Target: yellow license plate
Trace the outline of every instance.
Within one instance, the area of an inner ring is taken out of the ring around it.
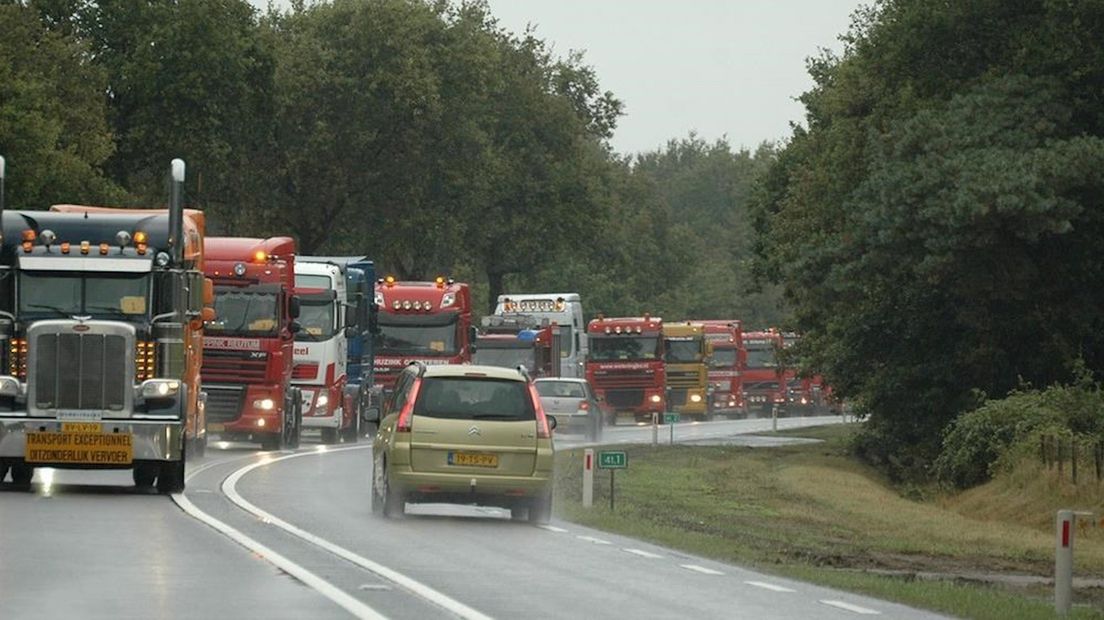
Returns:
[[[206,428],[209,432],[216,433],[221,433],[225,431],[225,423],[208,423]]]
[[[61,432],[30,432],[26,433],[25,452],[25,460],[29,463],[62,463],[100,465],[130,465],[133,461],[133,439],[130,433],[104,433],[101,423],[63,423]]]
[[[498,467],[498,455],[481,453],[457,452],[449,452],[448,458],[450,465],[454,465],[484,467],[489,467],[491,468]]]

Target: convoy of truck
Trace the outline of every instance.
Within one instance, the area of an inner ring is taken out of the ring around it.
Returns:
[[[204,454],[209,438],[260,443],[266,451],[298,447],[303,430],[319,430],[322,443],[357,442],[364,433],[361,422],[378,422],[380,406],[402,369],[415,361],[424,366],[473,363],[519,369],[527,376],[586,381],[605,425],[627,416],[637,422],[669,422],[681,415],[706,420],[716,416],[818,412],[837,408],[821,376],[800,374],[784,365],[781,352],[796,343],[799,335],[772,329],[745,333],[738,319],[667,322],[652,316],[609,318],[599,315],[587,324],[578,292],[499,295],[494,313],[474,326],[470,286],[443,276],[427,281],[376,280],[375,264],[363,256],[300,256],[293,238],[206,237],[204,214],[182,206],[183,161],[172,161],[169,209],[129,209],[55,204],[50,211],[3,211],[3,164],[0,160],[0,439],[0,479],[29,485],[36,467],[132,470],[135,484],[174,494],[184,488],[186,458]]]

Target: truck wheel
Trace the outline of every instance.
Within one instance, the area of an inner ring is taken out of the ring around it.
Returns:
[[[552,493],[549,491],[533,499],[529,507],[528,520],[534,524],[549,524],[552,514]]]
[[[158,474],[158,466],[146,463],[139,463],[134,465],[133,474],[133,478],[135,486],[140,489],[144,489],[153,487]]]
[[[161,464],[160,471],[157,477],[157,488],[159,493],[164,494],[169,494],[182,492],[185,487],[184,477],[185,473],[185,459],[177,461],[169,461]]]
[[[301,430],[301,411],[299,406],[294,406],[289,409],[285,409],[284,422],[284,435],[282,443],[285,448],[292,449],[296,449],[300,446]]]
[[[278,451],[283,449],[284,445],[285,434],[282,430],[280,433],[265,435],[261,440],[262,450],[269,451]]]
[[[333,428],[323,428],[321,431],[321,442],[328,445],[338,443],[338,437],[339,429]]]
[[[24,464],[16,464],[11,466],[11,472],[12,482],[19,487],[29,487],[34,475],[34,467]]]

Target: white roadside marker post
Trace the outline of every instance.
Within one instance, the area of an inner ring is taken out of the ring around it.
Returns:
[[[583,506],[589,508],[593,506],[594,465],[594,450],[588,447],[584,452],[583,487]]]
[[[658,447],[658,438],[659,418],[659,414],[656,412],[652,412],[652,432],[653,448]]]
[[[1055,586],[1055,610],[1057,614],[1064,616],[1069,614],[1072,604],[1072,582],[1074,541],[1078,516],[1087,518],[1095,526],[1095,515],[1090,512],[1067,510],[1058,510],[1056,521]]]
[[[772,415],[772,432],[777,432],[777,425],[778,405],[774,404],[771,409]]]

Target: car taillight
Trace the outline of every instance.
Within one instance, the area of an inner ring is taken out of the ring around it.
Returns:
[[[540,398],[534,384],[530,383],[528,387],[535,413],[537,424],[537,434],[538,438],[551,438],[551,433],[548,421],[542,406]]]
[[[410,432],[411,430],[413,409],[420,390],[421,379],[416,379],[412,387],[407,401],[400,412],[396,426],[396,432]]]
[[[589,409],[589,402],[586,400],[581,400],[578,406],[578,409],[584,411],[588,411]]]

